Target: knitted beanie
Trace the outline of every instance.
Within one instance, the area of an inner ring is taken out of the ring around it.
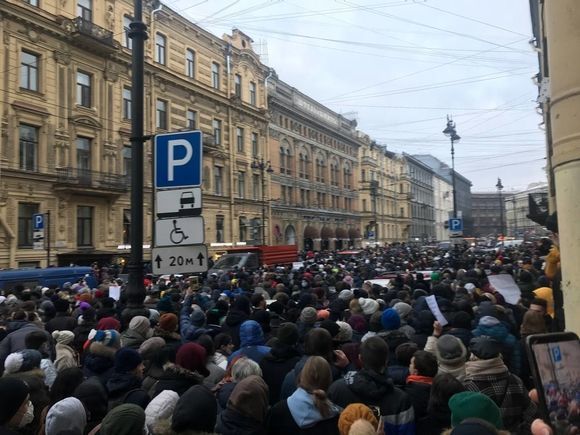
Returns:
[[[363,314],[367,316],[370,316],[376,312],[379,308],[379,304],[376,300],[369,298],[359,298],[359,304],[362,310],[363,310]]]
[[[400,326],[400,319],[399,315],[395,309],[389,308],[382,313],[381,319],[381,323],[384,329],[389,331],[390,330],[397,330]]]
[[[345,289],[340,292],[338,296],[339,299],[345,301],[350,301],[353,297],[354,295],[351,289]]]
[[[302,311],[300,315],[299,320],[304,323],[310,324],[314,324],[317,320],[317,313],[315,308],[311,307],[305,307]]]
[[[409,315],[412,310],[412,307],[408,304],[404,302],[397,302],[393,307],[394,310],[398,312],[400,319],[404,319]]]
[[[120,336],[118,332],[114,329],[108,330],[98,330],[92,329],[87,337],[90,342],[98,342],[106,346],[111,347],[118,347],[120,343]]]
[[[149,319],[143,316],[136,316],[131,319],[128,329],[133,330],[140,334],[142,336],[147,338],[150,333],[151,325]]]
[[[100,330],[114,330],[119,331],[121,327],[120,323],[116,318],[112,317],[105,317],[101,319],[100,319],[98,323],[97,324],[97,329]]]
[[[54,340],[55,340],[57,344],[62,344],[66,345],[70,344],[74,340],[75,336],[73,332],[67,330],[59,331],[57,330],[52,333],[52,336]]]
[[[163,348],[166,344],[165,340],[160,337],[151,337],[143,342],[140,346],[138,351],[141,356],[143,360],[149,361],[153,359],[159,350]]]
[[[493,400],[484,394],[477,392],[465,391],[453,395],[449,400],[448,405],[451,412],[451,421],[452,427],[457,426],[466,419],[471,418],[479,418],[493,424],[497,429],[501,429],[503,426],[501,412],[499,408]]]
[[[4,374],[10,374],[30,371],[35,368],[40,368],[40,364],[42,359],[42,356],[38,350],[26,349],[21,351],[9,354],[4,363]]]
[[[377,419],[369,407],[360,403],[349,404],[341,413],[338,422],[338,428],[341,435],[348,435],[352,425],[356,420],[362,419],[371,423],[374,428],[376,428],[378,424]]]
[[[335,341],[340,342],[350,342],[352,339],[353,334],[353,330],[351,326],[346,322],[341,321],[337,321],[336,323],[339,327],[340,328],[339,332],[334,338]]]
[[[115,357],[114,362],[115,371],[119,373],[127,373],[132,371],[138,367],[142,363],[142,359],[138,351],[130,348],[121,348],[115,353]]]
[[[159,325],[159,328],[167,332],[175,332],[178,324],[178,319],[176,315],[172,313],[165,313],[160,316],[158,327]]]

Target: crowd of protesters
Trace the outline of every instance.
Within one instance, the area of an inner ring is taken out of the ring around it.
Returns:
[[[104,435],[177,434],[426,434],[507,434],[549,433],[538,418],[537,404],[528,395],[533,385],[523,344],[527,335],[555,330],[552,279],[546,259],[549,247],[540,244],[497,252],[477,252],[473,248],[447,252],[409,247],[402,244],[340,256],[335,253],[304,253],[300,267],[267,266],[256,272],[239,270],[194,281],[183,277],[146,277],[145,315],[126,317],[124,291],[118,301],[109,296],[109,286],[118,284],[113,276],[102,277],[98,288],[89,288],[82,282],[65,284],[60,288],[4,288],[0,297],[0,317],[3,327],[0,334],[0,434],[100,434]],[[489,274],[511,274],[521,289],[521,302],[512,306],[488,281]],[[437,322],[425,299],[433,294],[448,325]],[[369,281],[387,274],[393,278],[382,286]],[[569,418],[578,420],[578,411]]]

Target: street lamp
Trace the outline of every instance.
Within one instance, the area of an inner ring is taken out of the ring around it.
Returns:
[[[503,247],[504,231],[504,206],[503,202],[502,191],[504,187],[501,181],[501,177],[500,179],[499,177],[497,182],[496,187],[498,191],[500,206],[500,228],[502,239],[502,245]]]
[[[456,131],[456,126],[450,115],[447,115],[447,123],[446,128],[442,131],[446,136],[450,138],[451,146],[452,172],[452,178],[453,200],[453,218],[457,218],[457,208],[456,185],[456,181],[454,165],[454,153],[455,155],[454,146],[454,142],[459,142],[460,138]]]
[[[260,172],[262,188],[262,245],[266,245],[266,227],[265,223],[266,205],[266,197],[265,192],[266,188],[265,184],[266,178],[266,173],[270,174],[274,172],[269,161],[265,162],[263,158],[259,158],[255,157],[251,165],[252,169],[261,171]]]

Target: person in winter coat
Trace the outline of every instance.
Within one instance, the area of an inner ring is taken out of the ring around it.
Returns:
[[[19,379],[11,378],[0,378],[0,433],[3,435],[19,435],[21,429],[27,428],[34,420],[34,414],[33,405],[30,399],[30,389],[26,382]]]
[[[338,435],[338,420],[341,409],[334,404],[327,396],[327,392],[332,382],[332,373],[330,365],[325,359],[319,356],[313,356],[308,358],[299,376],[297,389],[288,399],[280,401],[271,408],[265,428],[267,433],[284,435],[297,434]]]
[[[425,348],[425,350],[435,355],[439,364],[438,373],[450,373],[460,381],[465,380],[465,364],[467,360],[467,350],[460,339],[451,335],[441,335],[442,331],[441,325],[436,321],[434,324],[434,330],[433,335],[428,338]]]
[[[163,372],[154,388],[154,392],[153,397],[165,390],[175,391],[180,396],[193,386],[203,383],[204,378],[210,374],[205,366],[207,358],[205,349],[200,345],[196,343],[185,343],[179,349],[176,355],[175,363],[167,362],[163,367]]]
[[[45,384],[50,389],[53,385],[57,376],[57,370],[50,354],[48,338],[45,331],[37,330],[31,332],[26,336],[25,341],[26,349],[38,350],[42,356],[40,367],[43,371],[45,375]]]
[[[206,314],[198,307],[192,310],[193,293],[187,295],[184,301],[180,316],[180,335],[183,343],[196,340],[200,335],[209,333],[209,331],[206,327]]]
[[[218,417],[216,427],[216,432],[225,435],[257,435],[265,433],[264,427],[264,423],[268,409],[268,387],[262,378],[258,376],[252,375],[239,382],[234,389],[228,401],[227,407]]]
[[[74,338],[74,333],[70,331],[58,331],[58,330],[51,333],[56,343],[55,347],[56,353],[56,358],[54,362],[55,368],[59,372],[67,368],[75,367],[79,367],[79,360],[78,353],[70,346],[73,342]]]
[[[501,347],[501,353],[506,365],[511,373],[519,374],[521,369],[521,355],[517,340],[509,331],[506,325],[495,317],[489,316],[483,316],[480,319],[477,327],[472,331],[474,337],[487,336],[493,338]]]
[[[240,338],[240,347],[238,350],[231,354],[227,361],[229,361],[238,356],[245,356],[253,360],[259,364],[264,356],[270,352],[271,348],[264,345],[264,339],[263,330],[257,322],[253,320],[247,320],[241,324],[239,332]]]
[[[145,419],[145,413],[142,407],[133,404],[123,404],[118,406],[107,414],[98,428],[98,435],[144,435]]]
[[[521,339],[519,343],[521,355],[525,355],[526,351],[526,341],[528,336],[534,334],[547,333],[546,325],[542,314],[535,311],[528,310],[524,315],[520,330]],[[533,389],[534,385],[528,358],[523,358],[520,377],[527,389]]]
[[[138,350],[142,343],[153,335],[153,333],[149,319],[143,316],[135,316],[130,321],[128,329],[121,334],[121,341],[122,347]]]
[[[67,330],[73,332],[77,324],[77,320],[70,315],[70,303],[64,299],[59,298],[53,302],[54,306],[56,310],[56,316],[52,319],[47,322],[44,328],[50,333],[56,330]]]
[[[114,371],[114,357],[117,350],[120,346],[120,336],[118,332],[114,330],[92,330],[85,345],[83,371],[87,378],[97,376],[104,386]]]
[[[274,405],[279,400],[282,384],[287,373],[294,368],[296,364],[301,357],[301,353],[297,350],[298,338],[298,329],[294,323],[282,323],[277,331],[277,338],[273,346],[268,354],[264,356],[260,363],[264,380],[269,387],[270,405]]]
[[[409,367],[414,353],[419,350],[417,344],[412,342],[399,344],[395,349],[394,358],[390,358],[387,370],[388,376],[397,387],[404,388],[409,372]]]
[[[205,349],[206,353],[206,367],[208,374],[205,378],[203,382],[206,387],[211,390],[222,380],[225,374],[225,370],[217,365],[214,360],[215,353],[215,349],[214,344],[212,338],[208,334],[204,334],[198,338],[197,343]]]
[[[234,346],[232,338],[229,334],[225,333],[218,333],[214,338],[214,345],[215,349],[214,362],[222,369],[226,370],[228,363],[228,359],[232,352],[233,352]]]
[[[301,312],[298,320],[296,323],[298,329],[299,335],[299,341],[304,342],[307,333],[314,328],[314,326],[318,318],[316,310],[314,307],[304,307]]]
[[[114,368],[114,372],[107,382],[106,386],[108,393],[108,405],[109,411],[122,404],[131,403],[138,405],[143,409],[145,409],[150,400],[147,392],[141,387],[144,368],[141,357],[136,350],[129,348],[121,348],[115,353]]]
[[[170,390],[164,390],[159,394],[150,402],[145,410],[146,420],[146,426],[149,434],[156,435],[162,435],[169,432],[171,428],[169,427],[171,418],[174,412],[177,403],[179,399],[179,395],[175,392]]]
[[[447,428],[451,427],[451,411],[448,404],[450,398],[457,393],[465,391],[463,384],[452,375],[447,373],[443,373],[436,376],[433,380],[427,410],[427,415],[422,418],[416,420],[417,429],[415,433],[423,435],[439,435]]]
[[[429,399],[431,392],[431,386],[433,379],[437,374],[438,366],[436,357],[432,354],[426,351],[418,350],[412,357],[409,369],[409,375],[407,378],[407,383],[404,390],[408,394],[413,406],[416,421],[421,419],[427,415],[427,410]]]
[[[388,435],[415,434],[415,420],[413,406],[407,394],[393,385],[387,375],[388,347],[384,340],[378,337],[372,337],[362,342],[360,356],[363,367],[359,372],[350,372],[342,379],[335,381],[328,390],[328,394],[331,400],[342,408],[352,403],[362,403],[368,406],[378,407],[384,422],[384,433]]]
[[[230,310],[225,320],[223,327],[224,332],[229,333],[234,344],[234,348],[237,349],[240,347],[240,336],[239,331],[242,323],[249,319],[251,312],[250,303],[249,299],[244,296],[238,296],[234,301]]]
[[[432,335],[433,329],[433,322],[435,321],[435,317],[433,315],[430,310],[426,309],[425,310],[421,310],[413,320],[412,326],[414,327],[415,331],[412,341],[418,345],[419,349],[424,349],[428,337]]]
[[[168,346],[173,346],[177,349],[182,343],[180,335],[176,332],[178,327],[178,319],[176,315],[172,313],[165,313],[160,316],[158,325],[154,328],[154,336],[163,338]]]
[[[93,377],[84,381],[74,389],[73,397],[75,397],[81,401],[87,412],[87,420],[86,431],[89,432],[99,425],[107,413],[108,409],[108,402],[107,391],[99,379],[95,377]]]
[[[56,403],[51,407],[46,416],[45,427],[45,435],[59,435],[65,432],[71,435],[83,435],[87,422],[87,417],[85,409],[82,403],[79,399],[72,397],[68,397]]]
[[[206,434],[213,433],[217,419],[217,407],[215,398],[211,392],[205,387],[201,385],[196,385],[185,392],[175,405],[175,409],[170,420],[170,429],[179,434],[183,433],[188,434],[194,433],[199,434]],[[157,433],[164,435],[171,432],[167,431],[158,431]],[[162,429],[162,427],[157,428]]]
[[[75,338],[71,346],[80,354],[82,354],[84,344],[88,338],[89,333],[92,329],[96,329],[97,322],[96,321],[96,310],[92,307],[82,308],[81,309],[81,314],[77,320],[77,325],[73,331]]]
[[[466,377],[464,384],[468,391],[481,392],[493,400],[500,409],[505,429],[514,432],[522,431],[527,432],[537,413],[537,406],[529,399],[528,392],[519,378],[510,372],[504,363],[500,353],[501,345],[491,338],[487,337],[475,337],[470,344],[471,357],[466,366]]]
[[[226,372],[223,380],[216,387],[213,391],[215,391],[220,411],[226,409],[228,401],[237,383],[246,378],[253,375],[261,377],[262,373],[259,365],[254,361],[245,357],[240,357],[233,360],[229,369],[230,373]]]
[[[404,302],[399,302],[393,305],[393,309],[397,312],[400,318],[400,325],[399,330],[402,332],[410,339],[414,336],[415,332],[414,328],[408,324],[408,320],[410,315],[412,311],[412,307],[408,304]]]

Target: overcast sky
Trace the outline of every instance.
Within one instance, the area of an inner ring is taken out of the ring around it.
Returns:
[[[280,78],[333,110],[358,118],[358,128],[392,151],[415,154],[430,153],[450,164],[450,143],[443,135],[447,114],[453,115],[461,141],[456,146],[456,169],[473,182],[472,191],[492,191],[499,176],[507,190],[522,190],[531,182],[546,181],[544,135],[537,125],[542,121],[535,109],[536,88],[531,79],[537,72],[537,59],[528,42],[531,36],[528,0],[315,0],[165,0],[165,4],[220,37],[235,26],[255,39],[254,48],[263,55],[262,61],[275,69]]]

